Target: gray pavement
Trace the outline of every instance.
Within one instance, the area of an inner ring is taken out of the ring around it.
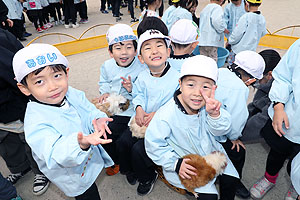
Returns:
[[[137,195],[136,190],[137,185],[133,186],[127,184],[123,175],[119,174],[109,177],[102,171],[96,182],[103,200],[124,200],[131,199],[156,200],[160,199],[165,200],[174,200],[195,199],[192,197],[176,193],[159,180],[157,181],[151,194],[143,197]],[[100,73],[100,66],[109,56],[106,48],[92,51],[71,56],[67,56],[70,62],[70,73],[69,84],[78,89],[85,91],[86,95],[89,99],[98,96],[98,84]],[[290,0],[281,1],[279,0],[265,0],[261,8],[267,20],[267,26],[272,32],[286,25],[292,25],[297,24],[298,9],[300,1]],[[268,151],[268,146],[263,142],[253,144],[246,144],[247,152],[246,161],[243,174],[243,183],[249,188],[256,180],[262,176],[264,172],[266,159]],[[114,18],[111,17],[111,14],[106,15],[99,13],[100,0],[88,0],[88,7],[89,23],[82,25],[76,29],[66,29],[62,26],[55,27],[46,32],[62,32],[71,34],[77,38],[84,30],[93,25],[103,23],[115,23]],[[32,193],[33,173],[29,172],[15,185],[20,195],[26,200],[58,200],[73,199],[67,197],[52,183],[46,193],[41,196],[34,196]],[[276,186],[266,195],[265,200],[279,200],[284,198],[290,184],[289,178],[284,167],[281,171]],[[50,36],[39,41],[52,44],[67,41],[66,37],[55,37]],[[101,27],[89,32],[86,36],[92,36],[105,33],[108,27]],[[8,176],[9,172],[5,165],[5,163],[0,157],[0,170],[4,176]],[[126,7],[120,10],[124,15],[122,22],[129,24],[130,18]],[[35,34],[28,39],[32,39],[40,34],[36,33],[32,25],[27,21],[27,31]],[[200,11],[209,1],[207,0],[200,0],[196,15],[199,15]],[[278,50],[282,56],[286,52],[283,50]],[[140,11],[135,9],[138,18]],[[297,30],[292,33],[300,35]],[[257,51],[264,49],[263,47],[259,47]],[[22,43],[25,45],[29,42]]]

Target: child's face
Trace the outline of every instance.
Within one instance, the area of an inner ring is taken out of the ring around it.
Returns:
[[[199,109],[206,105],[203,97],[200,91],[201,88],[203,93],[203,94],[209,97],[210,97],[212,88],[214,84],[214,81],[208,78],[203,77],[199,76],[187,76],[182,79],[182,80],[179,81],[181,94],[178,97],[183,106],[187,112],[190,115],[198,113]]]
[[[128,66],[133,60],[136,55],[136,51],[134,47],[133,42],[132,40],[129,41],[121,42],[114,44],[113,43],[112,52],[109,51],[110,56],[115,59],[119,66],[124,67]]]
[[[28,75],[26,80],[27,82],[27,86],[22,85],[24,84],[18,83],[18,86],[23,93],[28,96],[33,95],[38,101],[49,104],[60,104],[64,98],[67,92],[68,88],[68,76],[64,71],[60,71],[54,72],[54,71],[51,67],[47,66],[40,73],[36,75],[32,73]],[[67,73],[69,69],[67,67]]]
[[[150,69],[159,69],[163,66],[164,66],[166,61],[168,58],[170,54],[170,49],[166,47],[166,45],[164,39],[156,38],[145,41],[142,45],[140,54],[138,57],[142,64],[146,63]]]

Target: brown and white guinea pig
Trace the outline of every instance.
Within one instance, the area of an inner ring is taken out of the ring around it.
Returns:
[[[99,103],[99,98],[96,98],[92,100],[92,102],[96,107],[98,109],[107,114],[108,117],[115,116],[113,115],[119,114],[123,112],[128,109],[130,101],[123,96],[115,93],[111,93],[106,99],[103,103]]]
[[[205,156],[201,156],[196,154],[189,154],[183,157],[184,160],[186,158],[191,159],[185,163],[189,164],[198,170],[196,171],[197,175],[193,176],[191,176],[191,179],[184,179],[179,176],[181,182],[188,191],[194,194],[196,198],[198,197],[197,193],[194,190],[194,189],[205,185],[215,177],[223,173],[223,172],[227,165],[227,158],[222,152],[216,151]]]
[[[146,128],[148,127],[144,126],[140,127],[140,126],[136,124],[136,121],[134,116],[131,122],[130,121],[130,126],[129,126],[131,133],[132,131],[132,136],[135,137],[140,138],[144,138],[145,136]]]

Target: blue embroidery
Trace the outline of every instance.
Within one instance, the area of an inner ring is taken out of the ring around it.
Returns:
[[[53,52],[51,57],[50,53],[47,53],[47,57],[50,62],[52,62],[57,59],[57,55],[54,53]]]
[[[39,65],[42,65],[46,63],[46,59],[45,56],[38,56],[36,59]]]
[[[27,64],[28,68],[32,68],[36,66],[36,62],[32,59],[30,59],[24,62]]]
[[[137,37],[133,35],[123,35],[125,36],[120,36],[114,39],[115,43],[122,42],[122,41],[135,40],[137,39]]]

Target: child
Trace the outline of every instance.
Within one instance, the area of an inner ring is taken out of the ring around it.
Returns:
[[[133,23],[139,21],[139,19],[135,18],[134,13],[133,0],[128,0],[128,9],[130,13],[131,18],[130,22]]]
[[[226,27],[223,11],[221,6],[223,2],[223,0],[210,0],[210,4],[209,4],[204,8],[200,14],[199,31],[200,29],[199,44],[199,50],[201,55],[204,55],[212,58],[217,62],[218,57],[217,52],[217,48],[219,47],[223,47],[224,45],[224,32],[229,33]]]
[[[157,13],[157,9],[159,9],[162,3],[162,0],[147,0],[145,1],[146,3],[146,9],[144,9],[141,13],[139,18],[139,22],[141,22],[146,16],[151,17],[151,16],[154,17],[159,17],[159,14]]]
[[[17,52],[13,60],[13,67],[19,89],[31,99],[27,106],[24,123],[25,134],[26,140],[32,149],[32,153],[34,158],[37,162],[40,169],[47,177],[52,182],[68,196],[75,197],[75,199],[100,199],[97,187],[95,181],[103,167],[114,165],[113,162],[100,144],[112,142],[106,138],[105,130],[110,133],[106,123],[113,120],[108,118],[86,99],[84,93],[80,91],[68,86],[68,61],[55,47],[47,44],[32,44]],[[99,139],[103,135],[105,139]]]
[[[77,24],[76,8],[75,10],[74,0],[63,0],[64,8],[65,24],[65,28],[78,28],[79,26],[78,22]],[[71,25],[70,23],[71,20]]]
[[[23,3],[24,8],[28,11],[27,12],[28,17],[32,19],[36,30],[37,30],[37,32],[41,33],[44,31],[48,30],[48,29],[45,25],[44,27],[43,20],[44,22],[43,17],[42,6],[40,0],[27,0],[27,1]]]
[[[53,17],[55,24],[57,27],[59,24],[63,24],[62,20],[62,16],[60,8],[61,8],[60,4],[60,0],[49,0],[50,8],[50,16]]]
[[[162,18],[161,18],[164,23],[167,24],[167,18],[168,20],[170,15],[179,5],[180,0],[171,0],[171,4],[163,13]]]
[[[262,79],[265,66],[265,63],[262,57],[258,53],[251,51],[244,51],[237,54],[235,62],[231,67],[232,72],[225,68],[219,68],[219,77],[217,83],[218,87],[216,90],[215,98],[219,100],[222,104],[222,106],[226,111],[230,113],[232,120],[232,130],[225,135],[215,138],[221,143],[239,174],[240,179],[237,185],[236,195],[241,198],[249,199],[250,195],[248,190],[241,181],[243,168],[245,161],[245,146],[239,139],[242,135],[242,131],[248,118],[247,101],[249,93],[248,86],[253,85],[258,80]]]
[[[261,139],[260,133],[262,128],[264,127],[269,118],[268,113],[268,109],[271,103],[271,102],[268,96],[271,86],[273,82],[272,71],[277,65],[281,58],[277,51],[270,49],[261,51],[259,54],[263,57],[266,65],[263,75],[263,78],[259,82],[257,87],[257,91],[255,94],[253,101],[248,106],[249,117],[248,118],[242,134],[241,140],[244,142],[255,142]]]
[[[180,182],[178,175],[185,179],[189,179],[196,173],[195,168],[187,164],[181,157],[187,154],[198,154],[202,156],[206,155],[214,151],[220,151],[226,154],[222,146],[215,140],[214,136],[224,135],[230,131],[231,121],[229,113],[220,107],[221,103],[214,99],[215,85],[218,75],[218,71],[217,66],[214,60],[203,55],[199,55],[186,59],[182,66],[179,82],[180,88],[175,93],[172,99],[157,111],[146,131],[145,144],[147,155],[158,165],[162,166],[164,175],[168,182],[177,187],[185,189]],[[235,186],[239,176],[228,158],[228,164],[225,169],[224,174],[220,176],[220,199],[234,199],[235,191]],[[198,200],[218,200],[217,191],[214,184],[215,179],[206,185],[195,190],[198,194]]]
[[[295,196],[291,198],[298,198],[296,199],[300,200],[300,153],[298,153],[296,157],[293,159],[292,164],[291,173],[291,177],[292,185],[293,185],[295,189],[294,192]],[[290,195],[291,197],[291,194]]]
[[[112,143],[104,145],[103,146],[108,153],[116,164],[118,164],[118,156],[116,153],[116,142],[118,139],[128,126],[129,119],[134,113],[134,111],[131,100],[132,100],[131,86],[135,81],[139,73],[145,69],[145,66],[141,64],[136,55],[137,41],[137,37],[135,36],[131,27],[127,25],[123,24],[117,24],[110,27],[106,35],[108,40],[109,48],[109,53],[111,58],[104,63],[100,69],[100,74],[99,89],[101,96],[99,100],[101,103],[108,97],[109,93],[113,93],[120,94],[130,101],[130,105],[128,109],[122,113],[118,115],[113,116],[113,122],[109,123],[108,125],[113,134],[108,136],[108,137],[112,139]],[[117,169],[108,168],[105,172],[109,175],[113,175],[118,171],[119,166],[116,165]],[[115,172],[115,173],[110,173],[110,171]]]
[[[52,22],[51,24],[50,21],[49,17],[50,11],[50,7],[49,0],[40,0],[41,2],[42,8],[43,18],[43,22],[47,28],[52,28],[53,26]]]
[[[278,173],[283,166],[286,159],[289,158],[288,168],[290,168],[291,161],[293,158],[300,150],[300,135],[299,130],[300,126],[299,115],[298,117],[300,103],[298,99],[299,95],[298,87],[299,79],[299,75],[298,77],[300,66],[299,67],[300,58],[299,54],[300,46],[300,40],[297,40],[289,49],[275,68],[272,73],[274,79],[269,93],[269,97],[272,103],[269,108],[268,113],[270,117],[266,124],[261,131],[261,134],[267,143],[271,148],[269,152],[266,164],[266,170],[264,176],[261,178],[251,187],[250,192],[252,197],[260,199],[271,189],[275,186]],[[291,186],[288,193],[293,189]]]
[[[179,72],[181,71],[181,67],[183,62],[188,58],[194,55],[192,53],[196,47],[198,43],[197,39],[198,37],[198,33],[199,31],[197,25],[191,20],[185,19],[181,19],[178,21],[172,26],[169,34],[171,39],[171,44],[173,51],[173,53],[168,60],[169,61],[171,66]]]
[[[241,16],[246,13],[244,4],[244,0],[231,0],[231,2],[225,6],[224,15],[226,25],[229,32],[230,33],[226,34],[225,35],[228,41],[230,35],[236,26],[237,23]],[[231,50],[230,46],[231,45],[227,44],[227,49],[230,50]]]
[[[198,1],[196,0],[182,0],[180,1],[179,2],[179,6],[170,14],[169,15],[165,22],[167,27],[168,27],[168,30],[170,30],[173,24],[177,21],[181,19],[186,19],[193,20],[193,15],[198,5]]]
[[[267,32],[265,18],[258,9],[261,4],[262,0],[245,0],[245,9],[247,13],[242,16],[239,20],[235,28],[231,34],[229,38],[228,42],[232,47],[232,51],[230,54],[228,62],[232,64],[234,60],[236,54],[242,51],[248,50],[255,51],[257,47],[261,37],[263,37]]]
[[[80,19],[79,23],[83,24],[88,23],[87,9],[87,5],[85,0],[74,0],[75,7],[76,11],[76,13],[78,12],[81,19]],[[76,16],[77,18],[77,13]]]
[[[155,112],[171,98],[174,92],[178,87],[178,81],[179,73],[168,64],[167,59],[170,53],[169,46],[170,42],[169,38],[161,33],[157,30],[151,29],[143,33],[140,37],[138,43],[138,57],[141,62],[146,64],[148,68],[140,73],[133,87],[133,100],[132,100],[136,113],[135,118],[137,125],[147,127],[155,114]],[[144,146],[144,138],[139,138],[133,137],[129,127],[122,135],[117,145],[117,150],[120,157],[120,173],[125,174],[129,184],[134,185],[138,179],[139,183],[137,189],[137,193],[142,196],[149,194],[152,190],[158,174],[155,171],[155,166],[151,159],[146,154]]]

